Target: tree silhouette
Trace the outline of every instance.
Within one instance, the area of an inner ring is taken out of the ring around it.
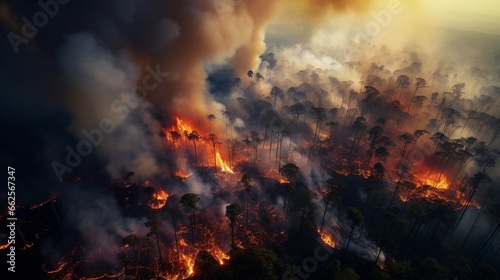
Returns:
[[[209,121],[209,132],[212,133],[211,124],[214,119],[216,119],[215,115],[213,114],[209,114],[208,116],[207,114],[207,118]]]
[[[329,140],[328,144],[329,148],[333,145],[333,134],[336,128],[337,129],[339,127],[339,123],[335,121],[331,121],[325,124],[330,127],[329,136]]]
[[[189,214],[190,218],[191,235],[193,245],[195,242],[195,238],[196,220],[196,216],[197,204],[200,199],[199,195],[191,193],[186,193],[188,194],[185,194],[181,197],[180,202],[185,208],[186,212]]]
[[[401,162],[402,158],[403,159],[405,151],[408,145],[416,142],[415,139],[412,134],[405,132],[399,136],[399,140],[403,143],[403,145],[399,161]]]
[[[196,167],[198,165],[197,152],[197,143],[201,138],[197,131],[193,131],[187,136],[190,141],[192,141],[194,147],[195,157],[195,163]]]
[[[248,173],[244,173],[240,181],[243,184],[246,195],[246,220],[248,223],[249,217],[249,206],[250,194],[253,188],[253,187],[251,184],[251,178],[249,174]]]
[[[165,208],[166,208],[166,212],[167,212],[171,219],[172,226],[174,227],[174,236],[177,254],[178,255],[178,259],[180,259],[180,251],[177,233],[178,231],[178,224],[179,220],[182,216],[182,214],[180,210],[180,202],[178,198],[174,195],[173,195],[168,198]]]
[[[414,113],[416,115],[418,115],[419,111],[424,107],[424,104],[427,99],[427,97],[425,96],[416,96],[413,98],[413,102],[414,106],[416,109]]]
[[[498,235],[500,231],[500,203],[498,203],[488,208],[487,212],[490,216],[493,222],[493,224],[492,228],[488,233],[482,245],[476,254],[474,258],[476,262],[476,263],[480,262],[482,256],[486,253],[487,249],[493,247],[492,244]]]
[[[310,149],[308,159],[310,158],[311,154],[313,149],[315,149],[319,132],[320,125],[326,118],[326,112],[324,108],[319,107],[315,107],[311,109],[311,114],[314,115],[314,116],[316,120],[316,125],[314,135],[313,144],[311,148]]]
[[[289,205],[290,204],[289,199],[290,193],[295,189],[295,185],[292,181],[296,176],[300,168],[293,163],[287,163],[279,169],[280,174],[288,181],[285,185],[285,197],[284,201],[285,215],[285,219],[286,221]]]
[[[280,174],[288,181],[290,182],[291,181],[295,178],[300,168],[293,163],[286,163],[286,164],[282,166],[279,170]]]
[[[368,105],[374,102],[375,98],[379,95],[379,90],[376,88],[372,86],[365,86],[365,92],[364,92],[366,96],[362,103],[361,114],[363,116],[366,114],[368,114],[368,109],[366,113],[365,112],[366,107],[370,108],[369,107]]]
[[[264,80],[264,77],[261,73],[257,72],[256,75],[257,81]]]
[[[232,248],[235,248],[234,237],[234,226],[236,222],[237,217],[242,213],[242,210],[239,204],[234,203],[227,206],[226,207],[226,212],[225,216],[229,219],[231,230],[231,240]]]
[[[348,162],[349,166],[351,163],[352,158],[354,155],[355,148],[359,143],[357,142],[361,141],[362,132],[366,129],[366,120],[364,117],[360,116],[361,117],[357,117],[352,126],[352,129],[354,132],[353,142],[350,151]]]
[[[280,100],[283,100],[284,96],[283,90],[280,88],[274,85],[270,92],[270,96],[274,98],[273,107],[274,108],[276,109],[276,102],[277,98],[280,98]]]
[[[368,154],[368,158],[366,163],[365,166],[369,166],[370,164],[371,159],[373,155],[373,151],[376,143],[382,135],[383,129],[381,126],[378,125],[371,128],[368,133],[370,138],[370,142],[369,149],[367,153]]]
[[[249,78],[249,80],[253,77],[254,73],[252,70],[248,70],[247,75]]]
[[[403,90],[407,88],[410,84],[410,79],[408,76],[404,75],[399,75],[396,81],[396,82],[398,86],[397,92],[396,92],[399,97],[398,96],[398,101],[400,101],[400,97]]]
[[[421,78],[417,78],[416,81],[415,86],[415,90],[411,98],[410,103],[408,107],[407,113],[409,113],[414,100],[416,94],[418,90],[419,89],[427,86],[427,81],[425,79]]]
[[[327,210],[329,205],[332,200],[336,200],[340,198],[340,193],[345,187],[345,183],[342,179],[337,179],[329,178],[326,182],[325,187],[326,185],[327,191],[325,195],[324,194],[323,202],[325,205],[320,228],[320,232],[321,234],[324,224]]]
[[[171,131],[170,132],[171,137],[172,141],[172,144],[174,148],[175,151],[177,147],[177,144],[178,140],[182,138],[182,135],[177,132],[178,131],[173,130]]]
[[[380,161],[384,161],[384,163],[386,159],[389,154],[389,152],[385,146],[381,146],[381,147],[376,148],[374,152],[374,157],[378,159],[378,163],[380,163]]]
[[[363,223],[364,219],[363,215],[361,213],[357,208],[353,207],[349,207],[347,210],[348,217],[352,222],[351,230],[349,236],[345,251],[345,256],[347,256],[348,251],[350,243],[351,242],[355,227]]]
[[[154,235],[156,240],[157,247],[159,256],[161,270],[163,270],[164,266],[161,252],[159,239],[158,234],[159,229],[162,225],[162,221],[158,218],[158,216],[154,214],[150,214],[146,223],[145,221],[145,226],[150,229],[149,233],[146,235],[149,236]]]
[[[138,236],[133,234],[131,234],[123,238],[122,243],[125,245],[127,245],[133,248],[133,250],[136,266],[136,276],[138,280],[142,279],[142,277],[139,264],[139,259],[137,251],[137,247],[139,244],[140,240]]]
[[[258,147],[262,140],[256,131],[250,131],[251,142],[253,146],[254,150],[254,166],[256,166],[257,157],[258,153]]]
[[[399,177],[397,182],[393,193],[389,204],[388,209],[392,206],[393,201],[399,189],[400,185],[402,181],[407,175],[410,167],[409,167],[408,163],[404,162],[401,162],[397,164],[398,172],[398,177]]]
[[[218,141],[217,137],[215,134],[211,133],[209,136],[208,140],[209,142],[212,146],[213,150],[214,162],[215,172],[217,172],[217,148],[221,143],[222,142]]]

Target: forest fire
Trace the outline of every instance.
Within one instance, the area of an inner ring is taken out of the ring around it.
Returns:
[[[119,1],[93,5],[77,15],[69,5],[57,22],[83,17],[54,36],[41,36],[27,48],[29,72],[13,64],[5,79],[7,92],[20,93],[7,98],[6,126],[20,135],[5,138],[15,149],[5,151],[7,162],[18,168],[19,195],[0,216],[1,221],[11,223],[9,235],[0,235],[0,251],[9,250],[11,236],[16,238],[16,256],[21,279],[167,279],[171,280],[226,279],[293,279],[306,270],[308,279],[394,279],[401,270],[416,279],[480,279],[478,269],[500,268],[499,227],[500,197],[497,192],[500,152],[500,71],[497,26],[475,32],[472,17],[457,11],[442,18],[441,7],[417,1],[370,1],[320,1],[143,0],[145,5],[120,5]],[[30,5],[8,0],[5,9],[10,19],[33,12]],[[16,49],[27,47],[16,41],[19,25],[4,22],[3,26]],[[383,36],[358,36],[362,26],[383,30]],[[444,24],[450,18],[467,18],[466,30]],[[109,27],[98,31],[104,24],[94,24],[82,15],[92,15]],[[32,96],[34,90],[49,94],[42,102]],[[495,16],[478,21],[477,26],[497,21]],[[310,258],[316,247],[327,253]],[[25,73],[30,73],[30,87],[24,86]],[[41,264],[41,269],[30,271],[30,264]],[[18,75],[19,85],[9,84]],[[50,68],[39,76],[42,66]]]
[[[194,271],[195,260],[196,254],[189,256],[186,254],[181,254],[181,259],[187,268],[187,274],[185,278],[189,277],[189,276],[193,275]]]
[[[53,274],[58,273],[64,269],[68,263],[66,262],[61,262],[63,261],[59,262],[57,266],[54,269],[50,270],[49,270],[44,271],[48,274]]]
[[[219,248],[215,247],[214,249],[210,251],[210,254],[215,258],[216,258],[220,265],[224,265],[224,262],[230,259],[229,255],[225,253]]]
[[[184,121],[178,117],[176,117],[176,127],[171,128],[174,129],[175,129],[180,133],[184,133],[185,131],[190,132],[192,132],[194,129]]]
[[[229,174],[234,174],[234,172],[230,167],[222,158],[219,152],[216,152],[216,157],[217,165],[221,170],[222,172],[231,173]]]
[[[6,249],[11,245],[8,243],[4,243],[6,244],[0,244],[0,250],[2,250]]]
[[[438,189],[449,189],[450,185],[446,176],[446,175],[439,172],[429,170],[425,172],[420,174],[416,175],[417,180],[420,185],[428,185],[434,187]]]
[[[184,180],[188,179],[189,178],[194,174],[190,172],[191,173],[184,172],[180,170],[179,170],[175,172],[174,176],[183,181]]]
[[[212,162],[220,171],[227,173],[234,174],[234,172],[230,166],[222,157],[218,149],[221,144],[217,139],[215,134],[206,135],[206,136],[200,134],[198,130],[197,130],[178,117],[175,118],[176,124],[170,130],[166,129],[163,129],[163,133],[166,137],[173,145],[177,145],[176,143],[183,135],[185,138],[187,148],[187,142],[191,142],[193,147],[195,159],[197,163],[199,157],[204,166],[211,166]],[[175,175],[182,180],[187,179],[190,175],[184,173],[178,170]],[[213,149],[213,160],[209,159],[208,152],[206,152]],[[201,151],[206,151],[205,154]]]
[[[328,245],[333,248],[335,248],[336,243],[332,236],[328,235],[328,234],[323,232],[323,233],[319,231],[319,229],[318,228],[318,232],[320,236],[320,237],[324,243],[325,242]]]
[[[160,190],[154,192],[150,201],[148,204],[149,207],[154,210],[159,210],[163,208],[166,204],[169,194],[164,191],[165,190],[160,189]]]

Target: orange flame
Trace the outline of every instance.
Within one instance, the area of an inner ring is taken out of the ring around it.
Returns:
[[[323,232],[322,234],[318,229],[318,233],[320,234],[320,238],[328,245],[333,248],[335,248],[336,243],[332,236],[329,235]]]
[[[158,210],[164,207],[169,196],[165,191],[160,189],[160,190],[154,193],[153,192],[153,196],[148,205],[149,205],[150,208],[154,210]]]
[[[48,274],[54,274],[59,272],[63,270],[64,266],[65,268],[67,264],[66,262],[59,262],[57,267],[55,269],[51,270],[44,271]]]
[[[184,131],[191,132],[194,130],[187,124],[182,120],[180,118],[176,117],[176,128],[173,128],[173,130],[176,129],[181,134],[185,133],[184,132]]]
[[[448,189],[450,185],[447,178],[445,174],[441,174],[438,172],[431,171],[427,171],[426,173],[419,175],[417,175],[417,181],[422,185],[429,185],[438,189]]]
[[[188,275],[189,276],[193,275],[194,272],[195,258],[191,256],[189,256],[185,254],[181,254],[181,258],[182,260],[186,265],[188,269],[187,271]]]
[[[187,173],[180,170],[179,170],[177,171],[176,171],[174,175],[178,178],[182,180],[183,180],[187,179],[193,175],[192,173]]]
[[[8,243],[4,243],[6,244],[0,244],[0,250],[2,250],[6,249],[11,245]]]
[[[291,183],[287,180],[282,178],[279,178],[278,180],[280,184],[286,184]]]
[[[230,167],[222,158],[219,152],[217,150],[216,154],[216,158],[217,166],[220,167],[222,172],[228,172],[226,173],[234,174],[234,172]]]
[[[223,265],[225,260],[229,260],[230,259],[229,255],[228,255],[221,250],[221,249],[216,247],[210,252],[213,257],[217,259],[220,265]]]

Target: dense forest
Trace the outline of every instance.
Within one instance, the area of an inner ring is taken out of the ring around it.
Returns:
[[[167,5],[172,22],[162,20],[161,30],[173,31],[160,49],[131,27],[129,37],[108,37],[84,31],[65,37],[55,55],[56,77],[39,83],[45,87],[66,93],[30,105],[31,120],[8,125],[20,137],[8,143],[15,148],[4,157],[17,165],[24,189],[17,205],[17,257],[23,279],[324,279],[341,280],[370,279],[500,279],[500,206],[498,161],[500,157],[500,56],[498,35],[443,28],[432,37],[404,43],[382,40],[361,40],[349,33],[339,40],[336,28],[312,25],[309,38],[294,26],[274,25],[267,34],[264,27],[275,6],[262,9],[263,1],[240,1],[227,9],[195,8],[178,3]],[[148,17],[138,12],[136,24],[148,26]],[[1,238],[0,252],[7,252],[9,244]],[[41,48],[53,49],[53,44],[41,41]],[[36,65],[42,69],[49,58]],[[104,34],[119,32],[111,27]],[[7,212],[0,217],[7,224]],[[18,99],[6,97],[7,104]],[[252,25],[242,20],[251,17]],[[182,16],[196,23],[184,22]],[[334,11],[345,11],[334,5]]]

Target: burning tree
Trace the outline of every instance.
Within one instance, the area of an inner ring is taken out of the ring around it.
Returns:
[[[326,185],[325,183],[327,189],[323,201],[325,205],[320,228],[319,232],[321,233],[323,228],[327,211],[329,205],[332,200],[337,200],[341,197],[339,192],[344,188],[345,188],[345,183],[343,180],[339,179],[330,178],[326,181]]]
[[[196,144],[201,138],[197,131],[192,131],[192,132],[187,135],[189,136],[187,136],[190,141],[192,141],[194,147],[195,159],[195,165],[198,165],[197,150],[197,146]]]
[[[178,259],[180,259],[180,253],[178,237],[178,224],[179,220],[182,216],[182,214],[180,210],[180,205],[179,200],[178,198],[174,196],[169,199],[166,206],[166,210],[169,215],[171,219],[172,224],[174,228],[173,230],[174,232],[174,236],[177,254],[178,255]]]
[[[124,245],[131,246],[133,249],[136,265],[136,275],[137,279],[142,279],[141,273],[140,270],[139,259],[138,255],[137,248],[139,245],[140,240],[138,236],[133,234],[126,236],[122,241]]]

